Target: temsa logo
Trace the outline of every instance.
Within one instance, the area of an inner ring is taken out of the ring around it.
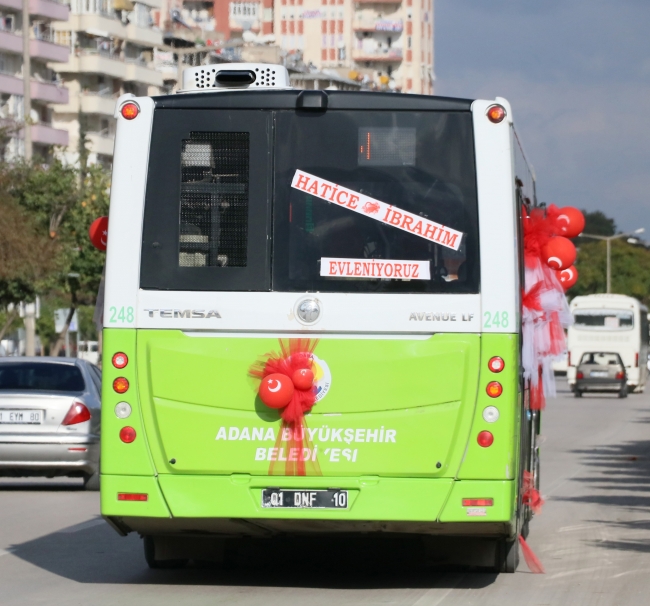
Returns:
[[[183,310],[177,309],[144,309],[150,318],[155,318],[157,313],[159,317],[169,319],[176,318],[199,319],[203,319],[216,318],[221,319],[220,313],[216,310],[205,310],[187,309]]]

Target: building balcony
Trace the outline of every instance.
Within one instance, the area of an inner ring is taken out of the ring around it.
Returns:
[[[126,37],[126,32],[127,28],[120,20],[113,16],[97,13],[93,14],[71,14],[67,22],[57,23],[53,26],[58,30],[92,32],[93,35],[107,38],[114,36],[123,39]]]
[[[127,68],[125,63],[118,57],[114,58],[106,55],[101,54],[97,51],[86,51],[82,49],[75,56],[71,56],[68,62],[64,63],[50,63],[49,67],[60,73],[84,73],[101,74],[124,80],[126,75]]]
[[[67,62],[69,54],[69,47],[56,44],[44,39],[30,39],[30,53],[31,57],[45,61]],[[14,54],[22,54],[23,44],[22,35],[4,31],[0,31],[0,50]]]
[[[69,47],[61,45],[45,40],[32,39],[30,42],[30,56],[43,61],[66,62],[68,59],[70,52]]]
[[[376,19],[374,20],[358,20],[353,23],[353,30],[361,32],[372,32],[376,31],[381,32],[403,32],[403,24],[402,20]]]
[[[163,43],[163,39],[162,34],[159,30],[155,30],[150,28],[140,27],[134,24],[129,24],[126,28],[126,38],[130,41],[144,47],[152,47],[161,46]]]
[[[117,97],[101,95],[97,93],[89,92],[84,92],[80,95],[73,95],[66,104],[56,104],[53,108],[57,114],[76,114],[80,113],[89,114],[93,114],[112,117],[114,114]]]
[[[358,62],[381,62],[386,63],[402,62],[402,49],[391,48],[384,51],[379,50],[375,51],[368,51],[361,49],[353,50],[353,59]]]
[[[0,9],[10,9],[19,13],[22,11],[22,0],[0,0]]]
[[[55,0],[30,0],[29,4],[30,10],[30,14],[53,20],[62,21],[67,21],[69,17],[69,6]],[[0,0],[0,2],[11,1],[13,0]],[[19,0],[17,4],[22,5],[22,2]]]
[[[131,62],[127,60],[126,63],[126,74],[123,80],[131,82],[139,82],[154,86],[161,87],[163,84],[163,76],[161,72],[147,66],[146,64],[135,61]]]
[[[162,74],[154,69],[152,64],[150,66],[137,60],[124,59],[118,55],[114,55],[108,51],[100,51],[96,49],[79,49],[75,55],[66,63],[50,63],[49,67],[60,73],[84,73],[101,74],[126,81],[138,82],[156,86],[162,86],[163,82]]]
[[[33,143],[44,145],[68,146],[68,134],[67,130],[57,129],[49,125],[42,123],[38,123],[31,126],[31,135]]]
[[[31,95],[33,100],[54,103],[67,103],[69,98],[67,89],[56,85],[53,83],[48,83],[31,80]],[[0,74],[0,92],[3,93],[21,96],[23,95],[23,79],[17,77],[5,74]]]
[[[89,152],[107,156],[113,157],[114,141],[114,137],[103,133],[87,133],[88,148]]]

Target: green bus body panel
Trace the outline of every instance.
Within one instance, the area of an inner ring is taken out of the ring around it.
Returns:
[[[334,483],[337,488],[348,489],[349,505],[347,510],[301,509],[275,509],[262,507],[262,489],[269,486],[269,477],[244,476],[166,476],[160,476],[160,484],[174,517],[209,517],[294,519],[436,521],[453,483],[451,479],[371,478],[274,477],[271,485],[281,488],[328,489]]]
[[[264,406],[256,396],[256,383],[248,375],[250,365],[266,353],[280,351],[277,338],[192,337],[176,330],[104,329],[101,501],[103,516],[274,518],[478,522],[511,521],[516,510],[520,421],[519,390],[519,340],[516,334],[437,334],[425,339],[321,339],[314,353],[328,365],[331,376],[330,390],[306,418],[322,474],[303,477],[269,476],[269,457],[282,457],[275,444],[281,424],[277,413]],[[350,507],[346,510],[281,510],[261,508],[261,490],[267,486],[312,489],[335,487],[350,490]],[[462,498],[492,498],[495,504],[480,511],[462,506]],[[147,492],[147,502],[117,501],[117,492]],[[119,401],[128,401],[134,412],[126,419],[118,419],[113,411]],[[127,367],[119,371],[112,366],[111,356],[120,350],[130,358]],[[505,369],[497,374],[490,372],[486,362],[496,354],[505,360]],[[487,384],[496,379],[503,385],[503,394],[494,400],[485,393]],[[487,405],[497,406],[500,416],[496,423],[486,423],[481,414]],[[484,429],[495,435],[490,448],[480,448],[475,437]],[[129,390],[120,396],[112,388],[113,380],[121,375],[129,380]],[[118,438],[121,427],[132,426],[138,437],[127,445]]]
[[[138,386],[136,357],[136,329],[103,329],[103,336],[101,446],[101,474],[151,475],[155,473],[149,450],[145,432],[137,386]],[[130,403],[132,412],[128,419],[118,419],[114,412],[116,404],[123,401]],[[127,426],[133,427],[136,432],[136,440],[129,444],[122,442],[119,437],[120,430]],[[113,367],[111,360],[115,352],[125,353],[129,361],[126,367],[120,370]],[[129,382],[129,390],[123,394],[116,393],[113,388],[113,381],[118,377],[125,377]]]
[[[474,414],[480,353],[479,335],[439,334],[426,339],[321,339],[315,354],[328,365],[332,377],[329,391],[306,418],[323,476],[368,475],[408,477],[455,477],[459,467]],[[274,447],[281,423],[278,413],[264,406],[257,397],[255,382],[247,375],[251,364],[268,352],[279,351],[278,339],[213,337],[190,337],[179,331],[139,330],[137,338],[138,387],[147,435],[158,474],[227,474],[233,473],[268,474],[271,458],[287,458],[288,454]]]
[[[448,499],[438,521],[445,523],[462,522],[506,522],[512,520],[516,507],[516,486],[514,481],[484,481],[467,480],[454,482]],[[462,503],[463,499],[489,499],[493,499],[493,505],[486,507],[464,507]]]
[[[458,475],[459,479],[515,479],[518,470],[520,420],[519,365],[519,339],[518,335],[498,334],[482,334],[482,359],[475,414],[466,453]],[[492,356],[500,356],[505,361],[505,368],[499,373],[492,373],[486,365]],[[480,432],[485,430],[492,432],[495,442],[488,448],[481,447],[476,439]],[[483,410],[488,406],[496,406],[499,411],[499,420],[493,423],[486,422],[483,418]],[[499,398],[491,398],[486,391],[487,384],[495,380],[502,384],[503,392]]]
[[[160,518],[170,518],[171,514],[161,491],[158,481],[153,477],[132,476],[126,475],[119,476],[102,474],[101,479],[101,513],[105,516],[138,516]],[[118,493],[134,493],[147,495],[147,501],[119,501],[117,497]]]

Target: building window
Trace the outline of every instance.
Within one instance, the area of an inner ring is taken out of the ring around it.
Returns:
[[[233,17],[240,17],[257,18],[259,5],[258,3],[248,2],[230,2],[230,15]]]
[[[322,47],[321,54],[321,59],[322,61],[326,61],[327,59],[327,49],[323,48]]]

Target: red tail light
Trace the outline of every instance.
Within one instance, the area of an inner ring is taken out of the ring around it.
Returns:
[[[481,447],[486,448],[492,445],[494,441],[494,437],[492,433],[488,431],[481,431],[477,437],[477,442]]]
[[[127,120],[132,120],[137,117],[140,111],[138,105],[132,102],[127,102],[121,107],[120,112],[123,117]]]
[[[125,426],[120,430],[119,435],[120,439],[125,443],[132,443],[136,438],[136,433],[135,429],[129,426]]]
[[[569,351],[567,355],[567,362],[568,366],[571,366],[571,352]]]
[[[119,377],[114,380],[113,385],[114,391],[120,394],[125,393],[129,388],[129,383],[127,379],[123,377]]]
[[[493,398],[499,397],[503,393],[503,388],[500,383],[496,381],[492,381],[487,385],[486,390],[487,395]]]
[[[114,354],[112,358],[112,363],[114,367],[118,369],[122,369],[128,365],[128,359],[127,355],[121,352],[117,352],[119,353]]]
[[[117,493],[117,501],[148,501],[148,494],[144,493]]]
[[[488,363],[489,370],[495,373],[499,373],[504,369],[505,365],[504,361],[501,357],[495,356],[490,359]]]
[[[635,367],[639,367],[639,354],[638,351],[635,355]]]
[[[502,122],[506,115],[506,111],[504,107],[500,105],[496,104],[489,107],[487,111],[487,116],[490,121],[496,124]]]
[[[625,373],[622,371],[621,371],[617,373],[615,378],[621,380],[625,378]]]
[[[91,416],[90,412],[83,402],[78,401],[74,401],[71,406],[62,422],[62,425],[69,426],[90,420]]]
[[[578,379],[582,379],[584,378],[584,374],[581,372],[577,372],[576,377]]]
[[[483,498],[481,499],[462,499],[462,507],[482,507],[493,506],[493,498]]]

